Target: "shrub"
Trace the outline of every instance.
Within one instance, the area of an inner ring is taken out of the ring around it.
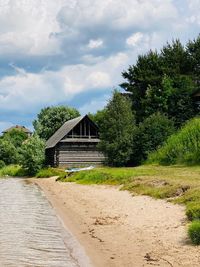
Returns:
[[[193,221],[190,225],[188,231],[189,236],[193,243],[193,244],[198,245],[200,245],[200,221]]]
[[[14,164],[18,162],[18,154],[17,150],[13,144],[7,140],[4,140],[3,138],[1,139],[0,140],[0,160],[5,161],[3,162],[7,165],[10,164]]]
[[[45,159],[45,145],[43,141],[36,135],[35,135],[30,138],[22,145],[21,154],[21,163],[22,167],[26,170],[29,175],[33,175],[35,174],[43,167]]]
[[[0,160],[0,169],[4,167],[5,167],[5,162],[2,160]]]
[[[190,165],[195,164],[200,164],[200,118],[194,118],[187,123],[179,132],[171,136],[161,148],[157,151],[149,156],[148,163],[158,163],[163,165],[182,164],[186,164]]]
[[[189,220],[198,220],[196,219],[200,220],[200,203],[198,202],[192,202],[188,204],[187,205],[186,214]]]

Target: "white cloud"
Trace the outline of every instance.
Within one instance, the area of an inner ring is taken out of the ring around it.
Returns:
[[[11,0],[0,0],[0,53],[17,53],[38,55],[39,54],[51,54],[59,51],[59,44],[56,39],[52,37],[52,33],[60,30],[60,27],[56,19],[56,16],[65,1],[61,0],[54,1],[48,0],[26,0],[28,1],[20,0],[15,1]]]
[[[102,47],[103,43],[103,40],[99,39],[95,40],[90,40],[88,46],[88,48],[92,49],[96,49],[97,48]]]
[[[66,66],[58,71],[49,71],[45,70],[38,74],[34,73],[30,73],[17,68],[17,75],[5,77],[0,80],[0,110],[9,111],[26,111],[30,112],[46,105],[50,105],[65,101],[68,101],[78,94],[92,90],[110,89],[114,85],[118,85],[121,79],[120,73],[127,64],[128,60],[128,55],[120,53],[116,55],[94,65],[90,65],[86,66],[81,64],[72,66]]]
[[[139,44],[143,37],[143,34],[140,32],[136,32],[138,33],[135,33],[128,38],[127,39],[126,41],[127,45],[131,46],[135,46]]]
[[[66,6],[61,10],[60,15],[60,20],[63,26],[67,27],[80,28],[82,29],[88,27],[90,28],[99,25],[106,25],[107,28],[111,28],[119,30],[129,27],[138,26],[144,27],[148,27],[153,23],[158,20],[163,21],[175,18],[177,15],[177,11],[171,0],[159,1],[161,0],[150,0],[146,1],[132,0],[101,0],[103,1],[95,0],[88,0],[86,1],[78,0],[74,1],[74,5],[69,6],[66,2]]]
[[[200,15],[199,10],[200,4],[200,0],[187,0],[188,6],[191,13],[190,14],[188,18],[187,16],[187,21],[190,23],[200,25]]]

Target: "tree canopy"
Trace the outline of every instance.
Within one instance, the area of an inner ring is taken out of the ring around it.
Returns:
[[[195,113],[195,109],[192,100],[192,94],[198,87],[200,71],[198,57],[200,57],[200,36],[195,40],[190,42],[184,47],[179,40],[174,40],[172,44],[168,44],[161,49],[160,53],[151,51],[144,55],[140,55],[135,65],[130,66],[127,71],[123,71],[122,75],[126,81],[120,85],[124,90],[132,94],[132,107],[136,115],[136,119],[138,123],[143,121],[147,117],[157,112],[165,113],[170,118],[174,120],[177,127],[181,125],[187,120],[193,117]]]
[[[57,106],[53,107],[47,107],[41,110],[39,114],[38,113],[37,118],[38,119],[34,120],[33,124],[36,134],[41,138],[45,140],[48,140],[65,122],[76,117],[80,116],[80,113],[74,108],[69,107],[65,106]]]

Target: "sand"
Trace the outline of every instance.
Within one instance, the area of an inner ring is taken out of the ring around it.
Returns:
[[[163,200],[157,200],[144,196],[132,196],[128,191],[120,191],[116,187],[93,185],[89,186],[70,183],[55,182],[55,178],[50,178],[46,179],[35,179],[34,182],[38,184],[43,190],[50,202],[65,225],[69,229],[84,248],[94,267],[115,267],[113,266],[126,267],[159,266],[164,267],[172,266],[177,267],[195,267],[200,266],[200,247],[196,247],[191,244],[187,237],[187,222],[184,207],[171,204]]]

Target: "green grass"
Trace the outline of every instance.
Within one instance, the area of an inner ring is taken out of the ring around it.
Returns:
[[[163,165],[183,164],[190,165],[200,164],[200,118],[194,118],[186,123],[186,125],[176,133],[169,137],[163,146],[157,151],[150,154],[148,159],[148,163],[157,163]]]
[[[190,202],[200,201],[200,167],[196,166],[197,167],[173,166],[167,167],[155,165],[143,165],[143,166],[132,168],[99,168],[89,171],[85,171],[72,174],[65,178],[60,179],[64,182],[76,182],[82,184],[98,184],[121,185],[123,190],[128,190],[136,194],[148,195],[157,198],[172,198],[171,201],[181,204],[186,204]]]
[[[26,172],[25,171],[21,166],[17,165],[8,165],[10,166],[6,166],[0,169],[0,177],[10,176],[13,177],[21,177],[26,176]]]
[[[188,234],[193,243],[193,244],[198,245],[200,245],[200,221],[193,221],[190,225],[188,230]]]
[[[200,220],[200,203],[199,201],[197,202],[191,202],[187,204],[186,214],[189,220]]]
[[[66,174],[64,171],[65,170],[54,168],[44,168],[37,172],[36,177],[39,178],[47,178],[55,176],[58,176],[64,178]]]

